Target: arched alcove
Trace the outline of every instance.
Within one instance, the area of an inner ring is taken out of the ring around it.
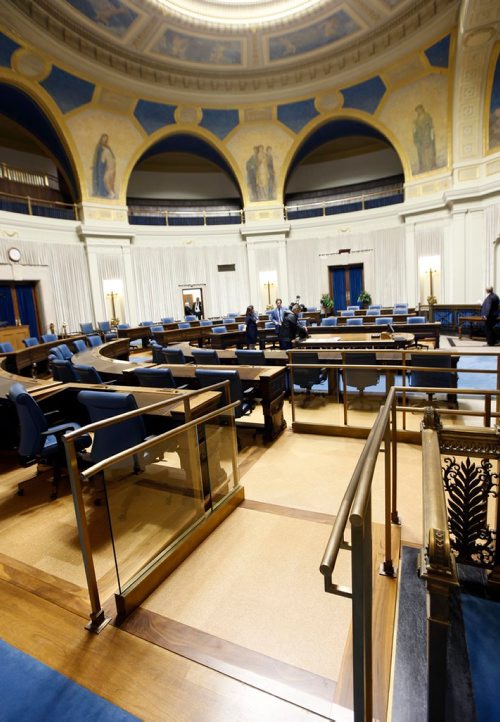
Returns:
[[[326,204],[326,213],[343,212],[404,201],[403,187],[404,179],[403,166],[397,152],[389,140],[377,129],[362,121],[344,118],[332,120],[320,126],[309,135],[297,151],[289,167],[285,184],[285,205],[298,208],[292,214],[320,215],[323,211],[319,206]],[[318,208],[313,207],[317,202]]]
[[[0,111],[0,146],[3,150],[2,161],[14,170],[19,170],[48,176],[50,181],[45,191],[46,200],[53,200],[74,203],[80,199],[79,183],[72,160],[59,132],[45,112],[36,101],[25,92],[12,84],[3,82],[0,86],[0,93],[2,100]],[[18,192],[22,195],[28,195],[33,198],[44,198],[43,187],[35,184],[31,190],[25,193],[25,183],[13,181],[19,183]]]
[[[228,214],[226,222],[240,222],[239,213],[242,207],[242,196],[237,179],[230,166],[220,152],[204,139],[188,133],[178,133],[159,140],[144,152],[137,162],[130,176],[127,191],[127,201],[131,223],[154,223],[161,219],[162,210],[168,214],[169,223],[184,225],[188,220],[190,225],[194,219],[182,216],[191,213],[198,213],[198,225],[203,223],[203,212],[210,214],[225,211],[234,211],[235,215]],[[214,216],[220,223],[222,217]]]

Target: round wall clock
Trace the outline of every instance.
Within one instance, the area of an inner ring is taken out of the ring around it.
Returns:
[[[13,262],[19,262],[21,258],[21,253],[18,248],[13,247],[8,250],[8,255],[9,259]]]

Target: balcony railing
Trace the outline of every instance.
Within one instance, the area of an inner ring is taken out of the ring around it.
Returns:
[[[404,188],[402,183],[397,183],[370,190],[335,194],[315,200],[304,200],[285,206],[285,219],[288,220],[335,215],[400,203],[404,202]]]
[[[244,211],[241,209],[191,209],[187,210],[158,208],[156,209],[149,207],[144,209],[140,207],[129,206],[129,220],[130,224],[143,225],[180,226],[186,225],[191,226],[201,226],[244,223]]]
[[[0,192],[0,210],[17,213],[69,220],[79,220],[78,208],[76,204],[70,204],[56,201],[52,201],[26,196]]]

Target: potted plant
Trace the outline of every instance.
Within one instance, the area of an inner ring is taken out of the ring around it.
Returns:
[[[323,311],[324,315],[331,315],[333,312],[334,304],[332,299],[329,294],[325,293],[321,296],[320,305]]]
[[[372,299],[371,295],[367,292],[366,291],[362,291],[359,295],[357,301],[358,303],[362,304],[362,308],[366,308],[372,303]]]

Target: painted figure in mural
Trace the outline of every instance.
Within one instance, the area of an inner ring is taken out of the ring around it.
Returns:
[[[272,150],[272,146],[267,146],[266,150],[266,154],[268,171],[268,193],[267,198],[270,199],[274,198],[275,194],[275,175],[273,159]]]
[[[256,190],[257,200],[265,200],[268,198],[269,174],[267,156],[263,145],[258,145],[256,151]]]
[[[111,198],[115,198],[115,189],[116,161],[115,156],[109,145],[109,138],[107,134],[103,134],[97,144],[94,156],[93,173],[93,194],[100,197]]]
[[[257,150],[257,146],[255,146],[253,155],[248,159],[246,165],[247,179],[247,183],[250,193],[251,200],[257,200],[256,179],[256,166]]]
[[[418,171],[420,173],[432,170],[436,165],[435,135],[432,117],[425,109],[423,105],[419,104],[415,109],[417,115],[414,121],[413,138],[418,154]]]

